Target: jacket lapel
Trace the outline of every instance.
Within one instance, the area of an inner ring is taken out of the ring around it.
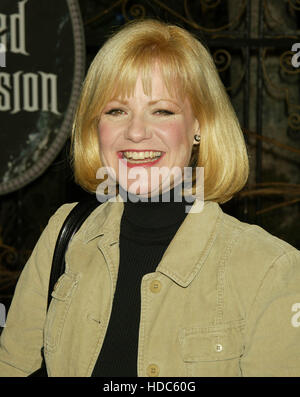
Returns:
[[[192,281],[204,264],[212,247],[217,235],[217,226],[221,218],[222,211],[217,203],[210,201],[205,201],[201,211],[195,211],[196,206],[199,206],[199,201],[196,199],[185,219],[172,240],[156,270],[157,271],[164,274],[183,287],[187,287]],[[124,206],[121,196],[119,194],[116,199],[111,199],[98,207],[87,221],[86,228],[82,238],[87,245],[94,238],[99,238],[98,247],[106,258],[116,277],[119,263],[119,244],[120,224],[123,212]]]

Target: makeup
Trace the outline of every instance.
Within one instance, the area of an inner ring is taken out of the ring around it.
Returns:
[[[158,164],[159,161],[164,157],[166,153],[163,152],[159,158],[155,159],[151,159],[150,157],[146,159],[135,160],[133,159],[128,159],[124,157],[123,156],[123,152],[117,152],[117,155],[120,160],[129,168],[135,167],[138,166],[146,167],[150,167],[154,165]],[[128,150],[128,152],[146,152],[146,151],[150,152],[150,150]]]

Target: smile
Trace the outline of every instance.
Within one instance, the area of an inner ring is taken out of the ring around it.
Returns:
[[[126,163],[127,167],[141,166],[145,166],[145,167],[154,165],[155,164],[163,157],[165,153],[160,151],[146,150],[148,151],[132,151],[128,150],[130,151],[124,151],[118,152],[118,157]]]

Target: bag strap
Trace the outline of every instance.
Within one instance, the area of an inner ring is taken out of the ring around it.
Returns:
[[[63,224],[60,231],[57,239],[53,257],[51,270],[49,282],[48,297],[47,308],[48,310],[51,300],[51,294],[58,279],[64,272],[65,268],[65,253],[67,249],[68,245],[70,241],[74,235],[78,230],[86,219],[95,208],[101,204],[101,203],[94,199],[80,202],[74,207],[68,215]]]
[[[48,310],[51,300],[51,294],[54,288],[54,286],[59,277],[64,273],[65,267],[65,253],[69,243],[74,234],[75,234],[86,219],[95,208],[101,204],[98,200],[81,201],[73,208],[66,218],[61,228],[57,239],[53,257],[49,283],[48,295],[47,310]],[[44,349],[43,346],[41,350],[42,360],[41,368],[32,373],[27,377],[48,377],[44,355]]]

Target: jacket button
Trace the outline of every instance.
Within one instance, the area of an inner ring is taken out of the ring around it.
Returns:
[[[159,367],[155,364],[150,364],[147,368],[147,375],[150,377],[154,377],[158,376],[159,372]]]
[[[151,282],[150,287],[151,292],[156,293],[160,292],[161,288],[161,284],[160,281],[156,280],[155,280]]]
[[[223,350],[223,346],[220,344],[216,344],[216,346],[215,347],[217,352],[221,352]]]

